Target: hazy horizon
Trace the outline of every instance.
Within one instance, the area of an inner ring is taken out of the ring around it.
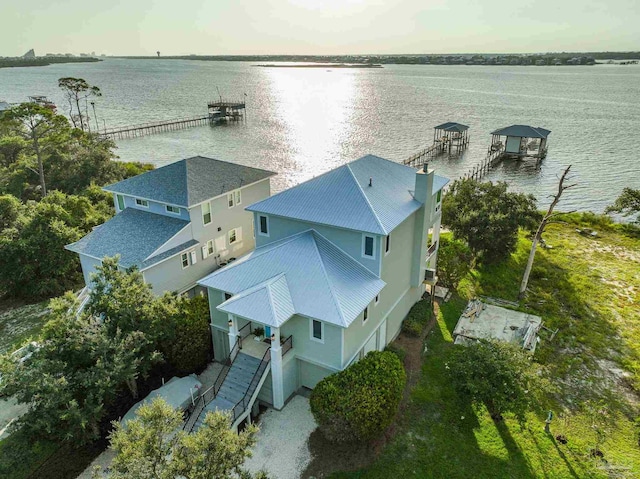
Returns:
[[[554,0],[519,0],[506,7],[502,1],[442,0],[264,0],[260,2],[245,0],[220,0],[213,2],[202,0],[184,0],[178,5],[167,0],[129,2],[116,0],[109,4],[92,4],[79,0],[67,0],[57,3],[42,0],[11,1],[2,7],[4,22],[0,34],[0,56],[20,56],[33,47],[38,55],[49,53],[95,53],[117,56],[138,56],[155,55],[158,50],[165,56],[180,55],[271,55],[450,54],[472,50],[497,54],[512,53],[630,51],[640,50],[640,3],[636,0],[612,0],[607,3],[591,0],[558,2]]]

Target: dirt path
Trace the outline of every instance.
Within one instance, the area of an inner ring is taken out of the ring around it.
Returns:
[[[317,429],[309,437],[309,447],[312,457],[311,462],[302,475],[304,479],[316,478],[320,479],[339,471],[350,471],[364,468],[374,461],[387,444],[393,439],[399,429],[398,419],[402,418],[410,400],[411,392],[421,377],[422,356],[424,351],[424,340],[435,325],[440,305],[434,303],[434,315],[420,337],[411,337],[401,333],[393,343],[406,351],[404,364],[407,375],[407,381],[396,419],[380,438],[371,444],[348,444],[348,448],[343,444],[335,444],[327,441]]]

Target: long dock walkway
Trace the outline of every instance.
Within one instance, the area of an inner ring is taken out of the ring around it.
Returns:
[[[200,116],[161,121],[129,126],[106,129],[97,133],[102,137],[114,139],[124,139],[144,136],[146,135],[183,129],[198,126],[203,126],[209,124],[209,115],[205,116]]]

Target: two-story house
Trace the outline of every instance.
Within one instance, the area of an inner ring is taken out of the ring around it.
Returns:
[[[137,267],[158,296],[166,291],[181,293],[191,292],[197,287],[196,281],[224,264],[252,250],[255,245],[252,214],[244,210],[245,206],[270,196],[270,177],[276,173],[199,156],[181,160],[105,187],[104,190],[113,194],[116,215],[75,243],[65,246],[68,250],[78,253],[87,287],[91,287],[91,275],[104,258],[119,255],[121,268]]]
[[[312,388],[327,375],[344,369],[370,351],[381,350],[399,334],[403,318],[425,292],[425,284],[432,283],[436,259],[441,215],[441,193],[448,180],[429,171],[416,170],[371,154],[247,207],[253,213],[256,249],[233,263],[212,273],[197,282],[208,289],[214,346],[218,359],[237,357],[240,346],[242,355],[268,359],[270,364],[256,397],[278,409],[300,387]],[[255,342],[248,334],[257,327],[265,329],[266,342]],[[218,406],[236,403],[239,396],[217,401]],[[252,402],[245,399],[239,406],[249,406]]]

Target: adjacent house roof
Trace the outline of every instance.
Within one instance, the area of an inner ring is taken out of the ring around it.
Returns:
[[[415,199],[412,194],[415,187],[415,169],[407,166],[372,155],[368,155],[359,159],[249,206],[246,210],[287,217],[309,222],[383,235],[387,235],[405,219],[423,205]]]
[[[303,232],[260,247],[231,264],[212,273],[198,282],[198,284],[230,293],[233,297],[220,305],[217,309],[235,314],[271,326],[278,327],[295,313],[347,328],[382,289],[386,283],[313,229]]]
[[[120,255],[120,265],[124,267],[137,266],[141,268],[153,264],[148,257],[190,223],[187,221],[132,208],[126,209],[92,231],[80,240],[64,247],[68,250],[95,258],[101,259],[107,256]],[[154,256],[157,261],[165,259],[165,254]]]
[[[457,132],[461,132],[459,133],[466,131],[469,127],[465,125],[454,122],[447,122],[442,124],[435,127],[434,128],[434,129],[439,130],[452,131]]]
[[[533,127],[526,125],[514,125],[496,130],[492,132],[493,135],[508,136],[516,137],[533,138],[547,138],[551,131],[540,127]]]
[[[277,174],[270,171],[249,167],[205,157],[198,156],[181,160],[105,187],[106,191],[128,195],[188,208],[209,199]]]

